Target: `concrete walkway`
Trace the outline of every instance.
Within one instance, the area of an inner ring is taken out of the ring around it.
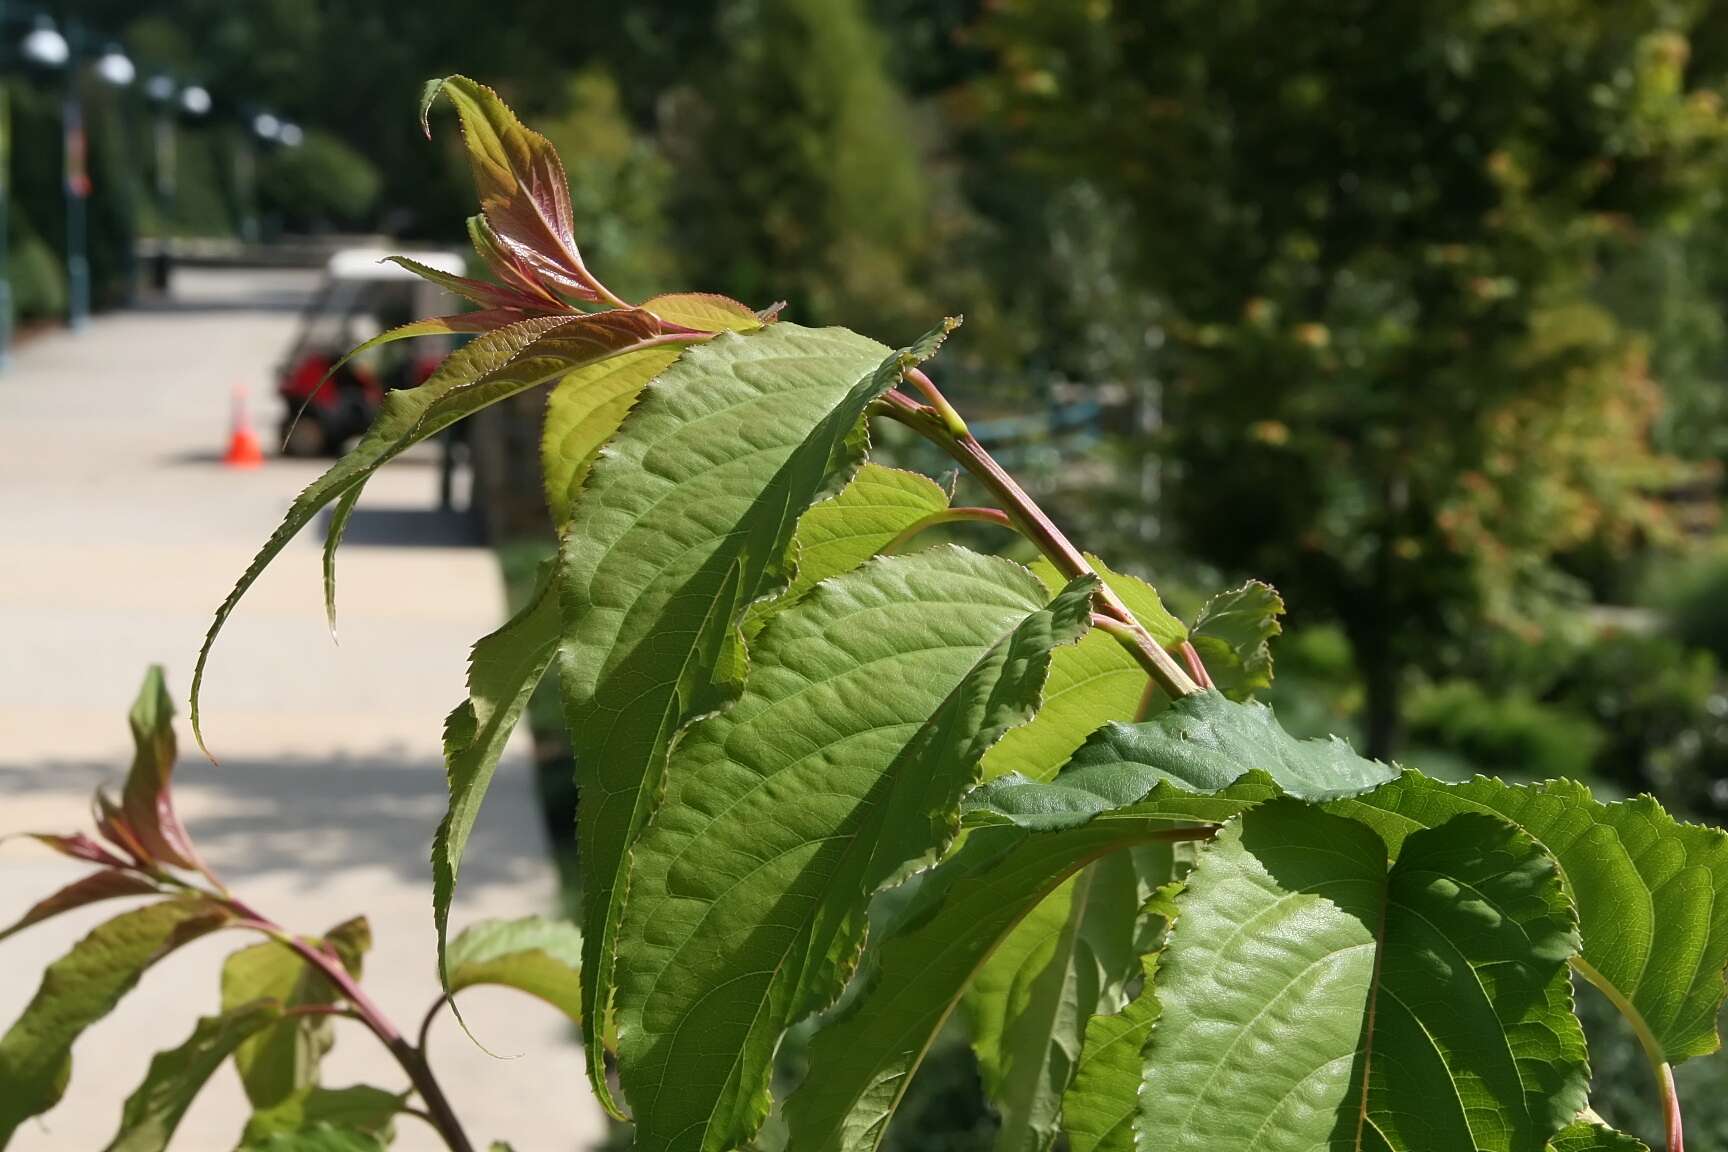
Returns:
[[[243,386],[267,441],[276,419],[269,369],[285,349],[310,280],[299,272],[183,272],[175,309],[100,317],[80,336],[55,333],[27,343],[0,379],[0,832],[86,829],[89,791],[101,780],[119,784],[130,754],[124,715],[148,662],[162,662],[182,703],[209,615],[317,466],[273,460],[258,472],[229,472],[214,461],[225,440],[231,391]],[[242,605],[215,650],[205,696],[206,731],[221,767],[200,758],[182,718],[178,790],[182,812],[209,861],[246,900],[289,926],[315,933],[357,912],[370,916],[376,942],[365,984],[405,1029],[413,1029],[435,994],[427,850],[444,802],[440,744],[442,716],[461,696],[467,646],[501,619],[497,566],[484,548],[449,546],[450,531],[433,510],[437,470],[430,455],[397,461],[369,485],[339,563],[342,646],[333,646],[323,623],[317,532],[295,541]],[[480,989],[465,1001],[465,1016],[500,1061],[477,1049],[448,1022],[434,1031],[432,1061],[476,1144],[508,1139],[518,1152],[591,1147],[603,1133],[567,1023],[539,1003],[510,991]],[[181,1042],[198,1014],[215,1010],[221,956],[249,939],[229,933],[194,944],[156,967],[132,996],[78,1045],[67,1099],[11,1144],[18,1152],[87,1152],[105,1145],[153,1050]],[[554,886],[523,733],[502,766],[469,849],[455,921],[552,911]],[[119,904],[61,917],[0,945],[0,1029],[29,1001],[44,966]],[[231,1150],[246,1112],[236,1077],[225,1067],[187,1116],[173,1147],[199,1152]],[[0,846],[0,923],[83,869],[22,843]],[[341,1021],[325,1080],[400,1088],[405,1078],[361,1027]],[[412,1117],[399,1120],[398,1149],[440,1148],[430,1129]]]

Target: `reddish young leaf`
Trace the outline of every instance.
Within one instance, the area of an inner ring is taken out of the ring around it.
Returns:
[[[135,873],[108,869],[97,872],[79,879],[33,905],[18,921],[0,932],[0,942],[26,928],[64,912],[108,899],[137,895],[159,894],[160,890],[154,882]]]
[[[472,245],[477,254],[505,286],[513,288],[530,298],[540,299],[553,308],[563,308],[563,302],[536,279],[532,271],[503,249],[485,216],[475,215],[467,219],[466,227]]]
[[[150,858],[184,868],[199,868],[198,857],[172,806],[171,777],[177,754],[177,745],[172,725],[174,710],[160,665],[150,666],[129,718],[136,751],[134,759],[123,788],[120,807],[127,831]]]
[[[403,256],[389,256],[384,261],[393,263],[417,276],[487,309],[512,313],[512,319],[518,319],[533,315],[547,315],[571,311],[566,306],[549,300],[540,294],[530,295],[517,287],[499,285],[445,272]]]
[[[99,843],[83,833],[65,835],[41,833],[21,833],[25,838],[32,839],[65,856],[109,867],[125,867],[125,861],[111,853]]]
[[[466,148],[484,216],[497,246],[543,281],[573,298],[621,303],[604,291],[584,266],[575,241],[567,177],[562,163],[549,141],[525,127],[492,89],[459,75],[428,83],[421,104],[422,127],[431,135],[427,118],[430,106],[440,93],[447,95],[459,113]]]
[[[99,834],[112,845],[122,851],[135,863],[146,866],[153,863],[153,856],[143,844],[132,827],[121,806],[114,801],[105,788],[98,788],[92,799],[92,817]]]

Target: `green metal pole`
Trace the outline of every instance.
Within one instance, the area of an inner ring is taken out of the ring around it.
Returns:
[[[75,332],[87,324],[90,304],[90,274],[87,251],[87,197],[89,192],[85,135],[79,89],[80,39],[77,24],[68,24],[67,36],[70,51],[66,65],[67,86],[62,108],[65,172],[68,298],[68,324]]]
[[[0,77],[0,370],[10,365],[14,320],[9,241],[10,169],[11,140],[12,136],[10,90],[5,84],[4,77]]]
[[[4,76],[0,74],[0,369],[4,369],[10,362],[14,315],[10,273],[9,226],[11,125],[10,91]],[[4,7],[0,4],[0,28],[4,27]]]

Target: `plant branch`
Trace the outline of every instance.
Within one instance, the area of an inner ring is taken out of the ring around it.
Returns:
[[[452,1152],[474,1152],[474,1148],[426,1061],[424,1051],[408,1042],[394,1024],[351,976],[337,955],[291,933],[238,900],[229,896],[222,901],[241,917],[240,926],[256,929],[289,948],[320,972],[347,1002],[355,1014],[393,1055],[426,1106],[428,1115]]]
[[[889,391],[875,410],[908,426],[945,450],[1006,506],[1007,515],[1066,578],[1088,576],[1098,577],[1092,565],[1012,477],[960,423],[958,432],[936,407],[919,405],[903,393]],[[1104,616],[1111,617],[1128,628],[1135,654],[1158,685],[1174,698],[1201,692],[1201,687],[1177,661],[1155,641],[1116,594],[1101,580],[1097,597]],[[922,371],[911,367],[905,375],[927,397],[941,397],[940,392]]]

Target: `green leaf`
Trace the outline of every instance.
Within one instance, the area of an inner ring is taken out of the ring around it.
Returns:
[[[1398,776],[1398,769],[1359,756],[1340,738],[1298,740],[1288,735],[1277,723],[1271,709],[1261,704],[1232,702],[1216,692],[1202,692],[1178,700],[1152,721],[1134,725],[1110,724],[1093,735],[1074,756],[1066,773],[1126,772],[1131,789],[1147,790],[1151,781],[1168,779],[1190,789],[1213,792],[1254,768],[1265,772],[1290,796],[1312,802],[1362,793]]]
[[[104,869],[73,882],[33,905],[19,920],[0,932],[0,942],[24,929],[62,913],[105,900],[138,895],[159,894],[160,890],[154,882],[137,874],[110,869]]]
[[[513,618],[474,645],[468,675],[469,698],[452,711],[445,723],[444,753],[450,803],[435,835],[431,854],[438,969],[445,988],[450,991],[450,963],[446,950],[450,909],[465,848],[499,760],[518,721],[556,653],[560,622],[554,584],[556,560],[543,563],[532,595]]]
[[[899,381],[904,365],[934,353],[940,333],[901,354],[840,329],[812,330],[781,322],[751,335],[722,333],[689,351],[649,386],[613,441],[595,461],[564,537],[560,586],[563,633],[560,655],[566,715],[576,761],[585,890],[583,973],[591,1082],[609,1109],[601,1041],[611,998],[614,946],[630,846],[647,821],[661,787],[667,750],[682,726],[735,694],[740,661],[738,623],[748,605],[784,586],[790,577],[790,536],[803,509],[845,482],[865,448],[858,433],[869,402]]]
[[[321,1125],[379,1135],[385,1142],[389,1141],[395,1116],[405,1105],[405,1095],[365,1085],[354,1085],[331,1089],[315,1086],[284,1101],[275,1107],[258,1111],[248,1120],[242,1143],[246,1146],[265,1141],[275,1133],[294,1133],[316,1128]]]
[[[1149,685],[1145,668],[1117,641],[1101,631],[1087,636],[1078,645],[1061,650],[1053,661],[1042,707],[1030,723],[1009,733],[984,759],[984,773],[987,779],[1015,773],[1032,780],[1050,780],[1094,731],[1108,722],[1133,720]],[[1089,556],[1092,565],[1160,644],[1174,647],[1187,636],[1184,626],[1164,608],[1154,588],[1137,578],[1112,571],[1096,557]],[[1062,582],[1057,571],[1042,559],[1032,568],[1053,591]]]
[[[1547,1147],[1548,1152],[1649,1152],[1648,1146],[1638,1139],[1616,1131],[1602,1124],[1579,1120],[1570,1125],[1550,1141]]]
[[[967,800],[973,822],[1009,821],[1033,829],[1063,828],[1133,804],[1162,782],[1192,792],[1213,792],[1256,771],[1275,785],[1275,792],[1313,801],[1363,793],[1398,776],[1398,769],[1358,756],[1339,738],[1297,740],[1283,731],[1266,705],[1232,702],[1215,692],[1203,692],[1179,699],[1151,721],[1132,725],[1112,723],[1094,733],[1048,784],[1010,775],[983,785]]]
[[[375,1133],[327,1124],[316,1124],[300,1129],[272,1132],[256,1140],[247,1140],[238,1152],[385,1152],[387,1143]]]
[[[840,493],[812,505],[799,520],[792,539],[796,566],[791,582],[781,595],[750,604],[742,628],[746,649],[773,616],[796,603],[823,580],[853,570],[877,554],[903,530],[932,512],[947,508],[947,495],[935,482],[919,474],[886,467],[866,461]],[[745,665],[744,649],[739,649],[731,669],[722,667],[721,674],[741,679]]]
[[[421,386],[389,392],[375,421],[353,449],[302,492],[219,609],[200,650],[192,686],[191,717],[194,733],[203,748],[198,698],[210,651],[226,620],[266,567],[321,509],[366,481],[374,471],[403,451],[477,411],[508,396],[560,378],[579,367],[632,351],[656,339],[659,323],[641,311],[616,311],[576,317],[549,317],[526,320],[483,334],[455,352]],[[327,581],[327,591],[333,591],[333,578]]]
[[[592,464],[602,447],[614,436],[646,384],[669,367],[684,350],[679,345],[646,348],[579,369],[564,377],[549,394],[541,442],[543,481],[554,525],[561,529],[570,519],[571,509]]]
[[[466,149],[484,217],[498,246],[514,260],[565,294],[587,300],[599,299],[575,243],[567,177],[558,153],[544,137],[526,128],[493,90],[462,76],[452,76],[430,82],[422,93],[421,122],[429,137],[428,114],[431,105],[440,93],[448,97],[460,115]]]
[[[1202,854],[1177,901],[1180,914],[1162,957],[1157,987],[1163,1013],[1147,1047],[1138,1136],[1142,1147],[1217,1152],[1376,1147],[1401,1152],[1510,1152],[1541,1147],[1584,1106],[1588,1077],[1582,1032],[1573,1013],[1567,960],[1577,945],[1576,924],[1552,859],[1533,840],[1500,820],[1471,814],[1411,835],[1389,871],[1384,842],[1367,826],[1282,799],[1247,813]]]
[[[449,955],[449,987],[452,995],[466,988],[489,984],[510,987],[537,997],[579,1023],[581,1019],[581,985],[579,973],[582,954],[581,936],[575,924],[533,916],[511,921],[482,921],[462,931],[451,944]]]
[[[341,494],[332,508],[326,530],[322,554],[322,569],[326,622],[333,640],[337,637],[336,606],[336,558],[349,521],[364,490],[364,483],[356,483]]]
[[[1283,630],[1277,619],[1285,611],[1281,596],[1268,584],[1251,580],[1239,588],[1215,595],[1200,610],[1191,629],[1190,640],[1219,691],[1233,700],[1245,700],[1271,684],[1273,664],[1269,641]]]
[[[4,1147],[23,1120],[44,1113],[62,1098],[71,1074],[71,1047],[85,1029],[108,1014],[154,962],[186,943],[222,926],[231,916],[202,898],[185,897],[166,900],[124,913],[97,927],[46,970],[40,987],[20,1017],[0,1039],[0,1147]]]
[[[369,922],[365,916],[356,916],[340,923],[328,931],[323,938],[323,943],[332,949],[350,976],[358,980],[362,976],[363,957],[372,948],[372,936]]]
[[[710,293],[676,293],[657,295],[643,302],[641,307],[669,323],[705,332],[731,331],[748,332],[764,327],[764,320],[746,305],[729,297]]]
[[[1142,1070],[1142,1051],[1158,1019],[1159,1005],[1154,986],[1156,963],[1150,956],[1144,961],[1142,990],[1117,1014],[1094,1016],[1086,1027],[1082,1051],[1070,1085],[1062,1103],[1063,1130],[1067,1133],[1069,1152],[1134,1152],[1133,1123],[1138,1111],[1138,1093]]]
[[[985,749],[1006,729],[1031,716],[1053,647],[1076,640],[1089,622],[1093,580],[1075,581],[1045,608],[1043,587],[1018,564],[944,547],[901,557],[884,557],[825,583],[766,627],[752,653],[753,669],[740,701],[689,730],[672,758],[664,801],[638,843],[620,947],[619,1069],[642,1143],[659,1149],[733,1147],[751,1140],[766,1115],[773,1055],[783,1029],[836,999],[857,959],[871,894],[944,847],[956,830],[958,801]]]
[[[1723,971],[1728,965],[1728,837],[1719,830],[1676,822],[1649,796],[1612,804],[1596,802],[1583,785],[1565,779],[1521,787],[1482,777],[1453,786],[1410,773],[1391,786],[1336,806],[1336,810],[1374,826],[1396,855],[1412,831],[1443,822],[1459,812],[1486,812],[1514,822],[1556,857],[1577,910],[1583,939],[1580,972],[1610,994],[1658,1062],[1674,1063],[1718,1049],[1716,1018],[1724,998]]]
[[[979,970],[964,998],[985,1087],[1002,1120],[996,1147],[1004,1152],[1039,1152],[1050,1147],[1058,1134],[1062,1100],[1079,1060],[1088,1023],[1095,1014],[1116,1012],[1125,1000],[1126,983],[1138,969],[1133,928],[1142,898],[1133,859],[1120,851],[1080,869],[1014,927]]]
[[[313,1016],[283,1019],[258,1034],[244,1039],[234,1057],[247,1096],[255,1108],[270,1108],[302,1092],[316,1082],[321,1060],[334,1042],[329,1020]],[[324,975],[286,945],[272,939],[234,952],[225,959],[221,975],[221,1005],[225,1012],[238,1011],[250,1003],[267,999],[287,1007],[334,1003],[339,997]]]
[[[223,1011],[221,1015],[199,1019],[190,1037],[178,1047],[158,1053],[152,1060],[142,1084],[125,1102],[119,1131],[108,1147],[108,1152],[163,1152],[199,1090],[238,1046],[281,1018],[281,1006],[273,1001],[260,1001]]]
[[[932,480],[920,474],[868,462],[862,465],[849,484],[836,495],[811,506],[798,521],[794,539],[798,568],[786,593],[772,604],[785,605],[797,600],[822,581],[855,569],[877,553],[904,530],[930,514],[948,508],[948,495]]]
[[[331,364],[307,398],[294,413],[290,430],[305,414],[313,399],[346,364],[370,350],[403,340],[433,335],[472,334],[485,333],[511,326],[522,320],[538,320],[550,317],[555,320],[570,319],[574,315],[566,311],[543,308],[533,313],[515,309],[490,309],[420,319],[391,328],[350,349]],[[333,630],[333,561],[335,546],[330,537],[338,539],[354,504],[360,495],[358,490],[346,495],[327,535],[325,562],[327,612]],[[408,267],[414,262],[393,258]]]
[[[785,1106],[792,1147],[804,1152],[865,1152],[877,1145],[921,1059],[977,970],[1019,922],[1083,865],[1102,856],[1174,835],[1189,836],[1195,825],[1221,822],[1278,793],[1267,776],[1254,772],[1218,795],[1198,795],[1163,782],[1131,804],[1100,816],[1093,810],[1061,824],[1046,820],[1054,831],[1036,832],[1011,821],[1050,811],[1034,794],[1053,785],[1030,783],[1004,796],[1006,811],[992,811],[948,859],[874,899],[870,912],[870,946],[847,997],[815,1035],[809,1054],[810,1071]]]
[[[128,717],[136,753],[122,789],[120,808],[132,837],[152,858],[182,868],[197,867],[197,855],[172,806],[171,778],[178,751],[172,724],[174,709],[166,687],[164,671],[160,665],[151,665]]]

